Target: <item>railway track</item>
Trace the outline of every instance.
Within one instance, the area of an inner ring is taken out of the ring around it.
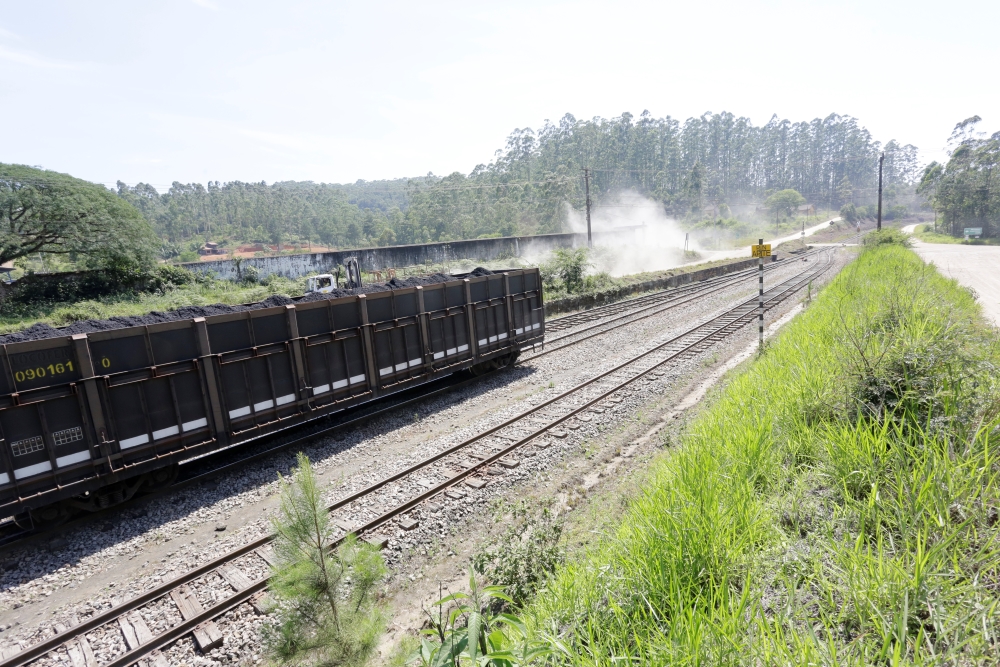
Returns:
[[[522,358],[522,362],[532,361],[548,354],[560,351],[620,327],[655,316],[673,308],[684,305],[730,288],[752,278],[756,278],[760,270],[753,268],[710,279],[682,287],[659,291],[642,297],[597,308],[554,320],[546,324],[547,334],[543,349]],[[555,337],[547,336],[550,331],[563,331],[597,321],[595,323]],[[796,259],[807,259],[815,256],[825,250],[814,250],[797,256]],[[787,267],[789,263],[765,266],[767,273],[779,268]],[[556,325],[572,319],[572,324],[560,326]]]
[[[758,269],[754,267],[700,281],[648,293],[641,296],[612,303],[581,311],[546,321],[546,333],[563,331],[598,320],[658,305],[664,301],[699,291],[708,286],[738,281],[756,275]],[[767,271],[786,265],[781,263],[765,265]]]
[[[457,499],[466,493],[459,487],[482,488],[487,482],[479,476],[488,469],[516,468],[518,461],[513,455],[528,446],[547,448],[553,440],[567,436],[559,427],[576,421],[586,422],[616,402],[615,394],[626,391],[670,362],[701,353],[736,332],[756,318],[758,309],[756,296],[684,332],[659,343],[604,372],[496,426],[336,501],[328,508],[345,534],[353,532],[378,542],[377,532],[415,507],[445,493]],[[206,653],[223,639],[215,620],[241,605],[259,599],[268,585],[268,574],[254,578],[245,572],[266,572],[275,559],[269,535],[242,546],[77,624],[0,662],[0,667],[18,667],[52,654],[56,661],[76,667],[124,667],[138,663],[146,667],[166,667],[166,658],[158,652],[192,632],[197,646]],[[818,262],[765,291],[765,309],[771,310],[830,268],[829,255],[825,263]],[[120,632],[127,650],[99,666],[87,639],[88,632]],[[143,607],[168,601],[176,606],[181,622],[154,636],[142,616]],[[425,489],[399,503],[395,499],[396,483],[420,474],[416,485]],[[200,601],[190,590],[195,583],[215,589],[211,602]]]
[[[214,453],[198,459],[181,463],[178,479],[169,486],[137,497],[135,502],[146,502],[154,498],[172,493],[287,449],[360,425],[404,407],[450,392],[476,382],[477,378],[456,381],[447,377],[437,386],[415,388],[412,396],[384,398],[384,405],[360,406],[325,428],[294,427],[308,430],[290,438],[279,432],[267,437],[273,444],[252,447],[252,451],[233,458],[228,451]],[[731,287],[757,275],[758,269],[753,268],[679,287],[659,291],[636,298],[592,309],[554,320],[546,324],[547,330],[565,330],[590,322],[596,324],[546,340],[543,350],[523,356],[521,364],[560,351],[618,328],[659,314],[668,310]],[[39,529],[25,529],[10,520],[0,523],[0,551],[4,551],[101,518],[121,510],[123,506],[117,505],[101,511],[82,515],[53,528]],[[787,262],[765,266],[767,271],[788,266]],[[815,250],[796,256],[800,258],[812,257],[822,250]],[[216,464],[203,465],[203,461],[220,461]]]

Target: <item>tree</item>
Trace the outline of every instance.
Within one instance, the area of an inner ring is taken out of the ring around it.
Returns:
[[[704,169],[697,161],[693,166],[685,181],[685,189],[691,212],[696,214],[700,214],[703,207]]]
[[[300,451],[291,479],[281,478],[281,499],[279,512],[272,523],[276,534],[275,547],[279,562],[272,572],[270,591],[276,602],[277,627],[271,628],[265,639],[272,654],[283,663],[299,665],[365,665],[373,654],[385,626],[384,610],[374,600],[375,588],[386,572],[384,561],[375,546],[357,541],[352,534],[334,551],[329,548],[334,536],[332,522],[308,458]]]
[[[346,238],[349,244],[353,247],[359,243],[361,236],[361,232],[358,225],[354,222],[350,222],[347,226],[346,231]]]
[[[557,249],[553,251],[553,259],[542,270],[544,278],[559,280],[567,292],[571,294],[582,290],[587,269],[591,267],[587,248],[577,248],[575,249]]]
[[[957,124],[949,142],[951,150],[948,162],[943,166],[934,162],[925,168],[917,192],[926,197],[934,208],[937,215],[942,217],[944,225],[955,236],[961,236],[965,227],[981,227],[985,237],[997,236],[1000,231],[1000,188],[993,181],[994,172],[1000,171],[1000,131],[988,137],[974,129],[981,119],[977,116],[973,116]]]
[[[72,177],[66,174],[19,165],[0,164],[0,264],[34,253],[81,255],[89,268],[134,269],[152,264],[158,243],[150,225],[136,208],[103,186]]]
[[[840,210],[840,217],[847,222],[853,224],[857,222],[860,218],[858,211],[853,203],[847,203],[842,206]]]
[[[765,206],[776,214],[776,220],[779,213],[783,213],[789,215],[799,206],[806,202],[805,198],[797,191],[793,189],[785,189],[774,193],[765,200]]]
[[[853,204],[853,186],[847,176],[845,175],[841,180],[837,188],[837,193],[838,197],[843,204]]]

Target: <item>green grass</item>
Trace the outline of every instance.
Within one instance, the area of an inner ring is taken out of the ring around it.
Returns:
[[[944,234],[933,231],[933,225],[923,224],[915,227],[914,234],[919,240],[929,243],[942,244],[990,245],[1000,245],[1000,239],[989,238],[981,239],[971,239],[957,238],[948,234]]]
[[[864,250],[749,369],[734,379],[682,437],[680,445],[655,461],[648,481],[609,536],[562,567],[524,614],[534,631],[561,640],[568,661],[578,664],[764,665],[991,664],[999,634],[1000,546],[998,540],[1000,394],[995,366],[1000,357],[994,329],[987,329],[969,292],[938,274],[905,248],[884,245]]]
[[[740,261],[732,259],[720,259],[679,266],[674,268],[637,273],[614,277],[606,273],[601,273],[586,276],[582,288],[577,291],[569,292],[561,281],[550,281],[545,287],[545,297],[547,304],[561,299],[588,295],[592,295],[641,283],[651,281]],[[696,253],[689,253],[685,261],[695,261],[701,256]],[[543,266],[543,277],[546,272]]]

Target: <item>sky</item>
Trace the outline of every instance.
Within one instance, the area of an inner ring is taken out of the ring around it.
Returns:
[[[323,2],[228,0],[95,1],[0,0],[0,162],[36,165],[105,184],[147,182],[164,192],[173,181],[205,183],[210,180],[349,182],[468,171],[490,160],[514,128],[536,128],[569,112],[578,118],[615,117],[626,111],[680,119],[725,110],[763,125],[773,114],[798,122],[836,113],[855,116],[879,140],[916,144],[924,160],[940,159],[954,124],[972,115],[983,116],[982,130],[1000,131],[1000,87],[994,84],[1000,57],[1000,3],[994,2],[724,0],[634,2]]]

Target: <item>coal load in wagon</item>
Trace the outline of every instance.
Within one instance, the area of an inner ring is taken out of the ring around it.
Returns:
[[[434,284],[455,280],[463,276],[436,273],[428,276],[415,276],[404,279],[394,278],[383,284],[366,285],[360,288],[334,290],[328,294],[312,293],[294,299],[277,293],[257,303],[233,305],[219,304],[204,306],[184,306],[168,311],[153,311],[144,315],[128,316],[117,316],[102,320],[95,319],[78,321],[64,327],[55,328],[43,323],[37,323],[26,329],[0,336],[0,344],[10,344],[83,334],[204,317],[289,305],[298,302],[311,302]],[[477,266],[468,276],[475,277],[494,274],[490,270]]]

